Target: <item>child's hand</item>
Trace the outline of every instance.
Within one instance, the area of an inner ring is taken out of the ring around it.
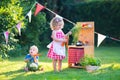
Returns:
[[[34,57],[34,61],[35,63],[39,61],[37,59],[35,55]]]
[[[69,40],[67,39],[63,39],[63,42],[67,42]]]
[[[33,58],[40,55],[41,54],[36,53],[38,54],[33,54],[31,55]]]
[[[69,37],[66,35],[64,39],[64,42],[67,42]]]

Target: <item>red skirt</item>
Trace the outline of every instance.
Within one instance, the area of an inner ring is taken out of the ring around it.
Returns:
[[[49,59],[50,58],[56,60],[63,60],[65,57],[66,56],[58,55],[57,54],[53,52],[53,45],[50,46],[52,47],[50,47],[47,55]]]

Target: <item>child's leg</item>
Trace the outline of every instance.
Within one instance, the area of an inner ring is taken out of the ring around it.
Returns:
[[[26,65],[27,66],[23,69],[27,72],[29,71],[29,61]]]
[[[30,64],[32,63],[28,62],[27,61],[27,66],[25,66],[29,69],[27,70],[30,70]]]
[[[54,60],[53,58],[53,68],[55,72],[56,70],[56,66],[57,60]]]
[[[58,71],[61,71],[62,64],[62,60],[58,60]]]

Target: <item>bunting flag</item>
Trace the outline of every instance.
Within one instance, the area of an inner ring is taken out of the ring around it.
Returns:
[[[58,18],[64,19],[62,17],[56,14],[55,17],[60,17]]]
[[[52,46],[52,42],[48,44],[47,47],[48,48],[50,48]]]
[[[36,16],[41,10],[45,8],[45,7],[38,3],[36,5],[36,9],[34,15]]]
[[[106,37],[107,36],[101,35],[103,34],[98,34],[98,40],[97,47],[99,47],[99,46]]]
[[[29,17],[29,22],[31,22],[32,11],[31,10],[27,13],[28,19]]]
[[[40,4],[35,2],[31,9],[30,10],[25,17],[28,16],[29,18],[29,22],[31,22],[32,12],[33,7],[36,5],[36,9],[34,13],[35,16],[43,9],[45,8],[47,10],[56,15],[55,16],[55,17],[59,17],[73,24],[73,25],[77,25],[75,23],[61,16],[60,16],[51,10],[46,7],[45,7]],[[96,32],[94,33],[98,34],[98,40],[97,47],[99,47],[99,46],[106,37],[116,41],[119,41],[120,43],[120,40],[115,38],[103,35]],[[4,31],[5,41],[6,39],[6,45],[8,43],[8,39],[9,35],[10,32],[6,31],[5,33]],[[21,35],[21,22],[19,22],[16,26],[19,32],[20,37]],[[92,27],[92,25],[85,23],[84,23],[80,26],[85,27]],[[50,45],[47,46],[50,47],[51,43]],[[3,34],[3,32],[1,33],[0,34]]]
[[[6,41],[6,45],[8,42],[9,32],[7,30],[6,32],[4,32],[5,39]]]
[[[18,30],[20,37],[21,35],[21,22],[19,22],[16,26]]]

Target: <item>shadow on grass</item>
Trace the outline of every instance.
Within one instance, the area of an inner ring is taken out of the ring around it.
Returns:
[[[111,65],[100,69],[91,73],[89,73],[85,70],[84,69],[68,68],[63,69],[61,72],[47,71],[46,70],[42,71],[30,72],[26,72],[22,69],[21,69],[14,71],[5,72],[0,74],[1,75],[5,75],[6,77],[11,76],[12,78],[8,80],[120,80],[120,76],[119,75],[120,71],[120,67],[116,68],[113,67],[116,65],[112,64]]]
[[[29,72],[25,72],[22,70],[15,71],[6,73],[2,73],[6,75],[10,74],[8,75],[19,73],[23,73],[21,74],[20,74],[10,80],[23,80],[21,79],[26,80],[120,80],[120,75],[119,77],[120,69],[120,68],[114,69],[113,68],[114,65],[112,65],[104,68],[103,68],[91,73],[89,73],[85,70],[84,69],[68,68],[63,69],[61,72],[48,71],[47,73],[47,71],[43,71]]]
[[[96,77],[102,78],[98,80],[120,80],[120,75],[119,77],[120,70],[120,66],[117,68],[114,67],[115,64],[111,64],[110,66],[103,68],[100,69],[94,72],[93,71],[93,75],[96,75]]]
[[[77,78],[76,79],[80,78],[78,77],[80,76],[76,75],[76,73],[83,74],[83,73],[86,74],[86,73],[87,72],[82,69],[78,69],[72,68],[74,69],[68,68],[63,69],[61,72],[48,71],[50,72],[45,71],[41,71],[31,72],[27,72],[23,75],[24,74],[21,74],[10,80],[23,80],[21,79],[28,80],[59,80],[57,79],[62,80],[68,80],[69,78],[69,80]]]
[[[21,75],[25,74],[22,72],[25,70],[22,69],[18,69],[20,70],[6,72],[2,73],[0,73],[0,75],[3,75],[7,77],[8,76],[19,74]]]

